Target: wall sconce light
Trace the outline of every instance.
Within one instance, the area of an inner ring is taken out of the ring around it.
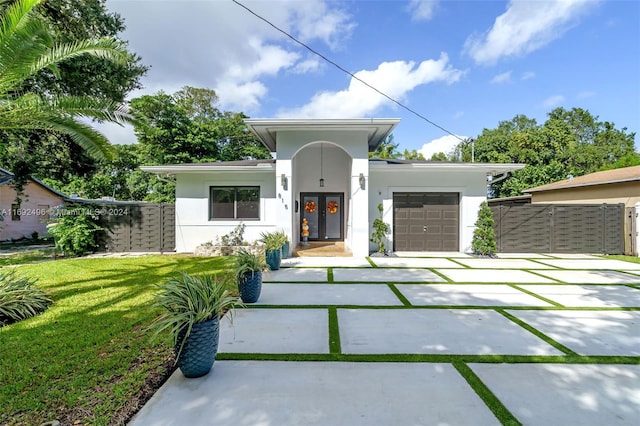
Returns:
[[[322,187],[324,187],[325,182],[323,178],[320,178],[319,182],[319,186]]]
[[[288,188],[288,180],[285,174],[281,174],[281,184],[282,188],[286,191]]]
[[[365,188],[365,177],[363,173],[360,173],[359,178],[359,184],[361,189],[364,190]]]

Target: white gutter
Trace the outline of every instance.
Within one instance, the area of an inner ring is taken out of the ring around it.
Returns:
[[[191,163],[192,164],[164,166],[142,166],[139,168],[143,171],[158,174],[192,173],[208,172],[213,171],[234,171],[267,172],[275,172],[275,164],[266,164],[262,163],[257,165],[247,166],[232,166],[210,165],[199,165]]]

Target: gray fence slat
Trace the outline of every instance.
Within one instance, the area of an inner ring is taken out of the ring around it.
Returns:
[[[503,252],[580,253],[595,253],[618,254],[624,253],[624,243],[625,209],[624,204],[584,205],[558,204],[506,204],[491,206],[494,216],[496,240],[498,251]]]

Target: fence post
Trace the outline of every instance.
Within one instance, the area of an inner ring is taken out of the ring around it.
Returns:
[[[632,254],[634,256],[639,256],[640,239],[638,233],[640,222],[638,215],[640,208],[640,202],[636,203],[632,211],[632,222],[631,232]]]

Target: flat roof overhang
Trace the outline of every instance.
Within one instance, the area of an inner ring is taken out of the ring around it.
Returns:
[[[216,171],[222,171],[226,172],[230,171],[243,172],[276,172],[275,163],[252,165],[236,165],[232,166],[228,165],[206,164],[189,163],[189,164],[168,165],[148,166],[140,166],[141,171],[164,175],[174,175],[177,173],[196,173]]]
[[[368,148],[369,152],[373,152],[394,129],[401,119],[394,118],[365,118],[343,119],[292,119],[284,118],[280,119],[268,118],[259,118],[257,119],[248,119],[244,120],[248,127],[271,152],[276,152],[277,144],[277,133],[288,131],[366,131],[368,136]]]
[[[388,163],[382,159],[374,161],[370,161],[369,166],[370,172],[391,172],[400,170],[423,171],[443,171],[466,172],[482,172],[490,176],[497,176],[509,172],[513,172],[522,169],[527,164],[517,163],[467,163],[445,162],[428,162],[394,163]]]

